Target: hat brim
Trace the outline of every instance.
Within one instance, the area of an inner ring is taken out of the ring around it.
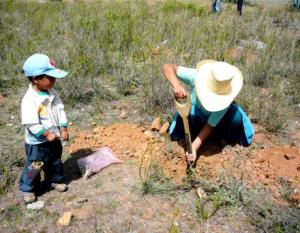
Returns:
[[[243,85],[243,78],[242,74],[236,67],[232,66],[235,71],[234,76],[231,83],[231,89],[229,93],[222,95],[217,94],[211,91],[207,86],[207,80],[210,74],[213,64],[217,61],[211,60],[205,60],[197,65],[197,73],[195,83],[195,88],[196,94],[199,100],[202,105],[207,111],[214,112],[220,111],[228,107],[233,101],[240,91]]]
[[[43,72],[43,74],[53,77],[58,79],[63,78],[68,74],[68,72],[55,68],[57,69],[53,69]]]

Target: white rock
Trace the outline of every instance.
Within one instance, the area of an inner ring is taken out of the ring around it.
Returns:
[[[44,202],[45,201],[38,201],[28,204],[27,205],[27,209],[38,210],[39,210],[43,209],[45,205]]]

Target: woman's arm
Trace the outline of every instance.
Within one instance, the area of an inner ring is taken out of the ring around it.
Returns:
[[[173,89],[174,95],[179,98],[185,98],[187,95],[186,91],[182,85],[180,83],[179,79],[178,79],[176,74],[178,69],[178,66],[175,64],[165,64],[163,67],[163,73],[165,77],[172,87]]]
[[[202,128],[197,136],[194,140],[192,144],[192,154],[188,154],[187,152],[187,160],[190,161],[195,161],[197,154],[197,152],[203,143],[211,134],[214,128],[207,123],[202,127]]]

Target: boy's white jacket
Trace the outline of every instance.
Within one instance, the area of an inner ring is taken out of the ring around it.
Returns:
[[[29,144],[38,144],[48,141],[42,134],[47,130],[55,133],[59,138],[60,134],[59,127],[67,127],[67,120],[66,115],[64,110],[64,106],[61,100],[54,89],[48,90],[48,93],[44,92],[38,92],[34,90],[31,84],[30,84],[28,89],[22,100],[21,111],[22,123],[25,127],[25,142]]]

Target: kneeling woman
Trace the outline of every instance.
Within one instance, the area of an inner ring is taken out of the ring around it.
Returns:
[[[213,60],[204,60],[197,64],[197,68],[189,68],[172,64],[164,64],[163,71],[165,77],[173,88],[174,95],[178,98],[186,98],[187,92],[181,83],[182,82],[188,86],[190,90],[190,95],[192,106],[189,117],[189,121],[192,137],[192,153],[187,155],[187,161],[195,161],[197,152],[202,144],[213,131],[222,138],[232,143],[238,143],[244,146],[250,146],[254,133],[253,127],[249,119],[246,114],[240,106],[233,101],[239,93],[243,85],[243,77],[239,69],[225,62],[220,62]],[[171,139],[176,140],[184,137],[184,131],[181,117],[176,113],[169,129]]]

